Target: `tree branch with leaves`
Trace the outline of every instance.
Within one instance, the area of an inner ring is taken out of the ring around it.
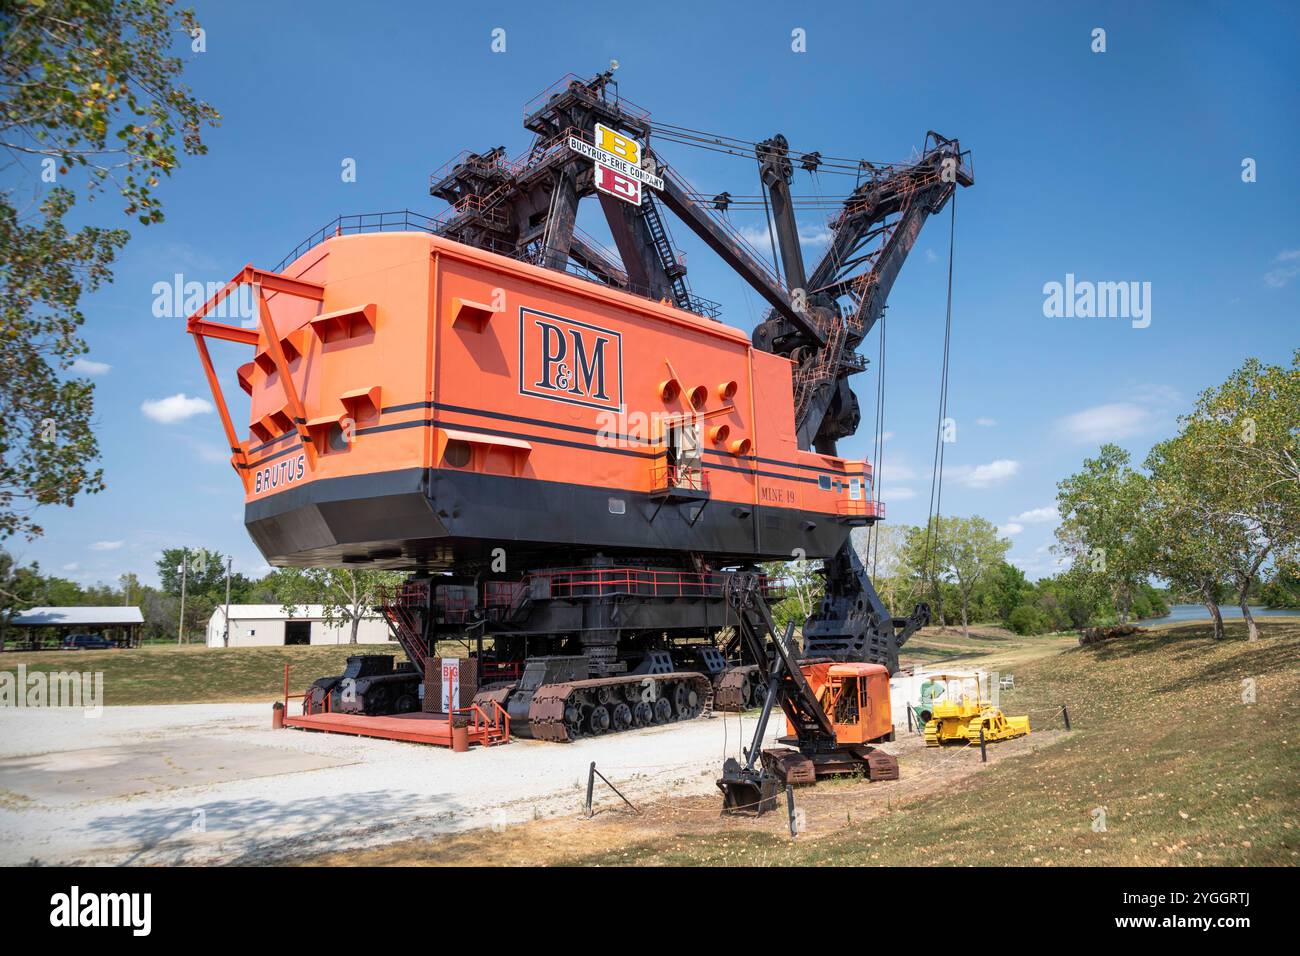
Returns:
[[[110,190],[120,195],[124,213],[146,226],[164,220],[154,189],[179,166],[180,156],[205,154],[202,131],[219,123],[219,114],[180,81],[185,62],[171,51],[176,38],[198,30],[191,10],[176,11],[171,0],[0,0],[0,149],[7,178],[20,184],[0,191],[0,435],[0,539],[19,533],[33,539],[43,533],[33,514],[40,506],[71,506],[79,495],[96,493],[104,488],[103,471],[93,466],[100,453],[94,431],[94,386],[88,379],[67,376],[74,360],[88,350],[79,332],[84,322],[80,299],[112,279],[112,265],[130,237],[126,229],[86,224],[73,230],[66,222],[79,196],[91,199]]]

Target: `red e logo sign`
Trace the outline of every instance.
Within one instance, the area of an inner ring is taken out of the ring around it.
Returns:
[[[640,205],[641,201],[641,182],[621,174],[612,168],[597,162],[594,168],[596,188],[633,204]]]

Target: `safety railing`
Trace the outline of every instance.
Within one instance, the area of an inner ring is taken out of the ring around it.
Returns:
[[[594,598],[629,596],[667,598],[719,598],[725,596],[725,586],[731,575],[726,572],[696,572],[659,570],[624,567],[620,568],[576,569],[531,572],[524,580],[533,595],[555,599]],[[785,596],[784,584],[764,578],[759,586],[764,596],[776,601]]]
[[[419,231],[435,234],[441,226],[434,218],[408,210],[389,212],[341,215],[303,240],[272,270],[279,273],[287,266],[315,246],[327,240],[338,236],[369,232],[402,231]]]
[[[523,113],[525,120],[544,110],[555,97],[570,93],[590,104],[600,104],[615,108],[628,117],[645,122],[650,120],[650,112],[628,100],[616,95],[611,99],[603,95],[604,87],[599,90],[594,90],[588,85],[588,81],[572,73],[568,73],[526,102],[523,108]]]
[[[302,700],[304,713],[307,705],[307,695],[305,692],[300,694],[290,694],[289,687],[289,675],[290,665],[286,663],[284,666],[283,683],[283,704],[285,713],[287,714],[288,704],[290,699]]]
[[[885,518],[885,506],[883,502],[866,499],[841,499],[836,502],[837,514],[850,517],[861,517],[881,519]]]
[[[395,587],[382,590],[380,594],[381,608],[394,636],[415,665],[423,673],[430,650],[425,646],[420,620],[425,612],[428,582],[417,581],[404,583]]]
[[[651,467],[651,488],[653,493],[669,493],[677,491],[706,496],[710,490],[709,476],[701,467],[690,468],[667,462],[661,462]]]
[[[451,717],[462,717],[468,720],[470,737],[485,745],[492,743],[508,743],[510,739],[510,718],[508,713],[496,700],[489,700],[492,710],[491,717],[478,703],[471,703],[468,707],[452,709]]]

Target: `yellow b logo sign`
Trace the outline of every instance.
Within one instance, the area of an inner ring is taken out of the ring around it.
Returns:
[[[595,129],[597,147],[618,157],[634,165],[639,165],[640,160],[639,151],[639,145],[636,141],[624,136],[601,124],[596,124]]]

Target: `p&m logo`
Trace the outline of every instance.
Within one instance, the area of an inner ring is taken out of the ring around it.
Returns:
[[[589,324],[528,308],[520,307],[520,343],[519,390],[521,394],[599,409],[622,410],[622,358],[620,333]]]

